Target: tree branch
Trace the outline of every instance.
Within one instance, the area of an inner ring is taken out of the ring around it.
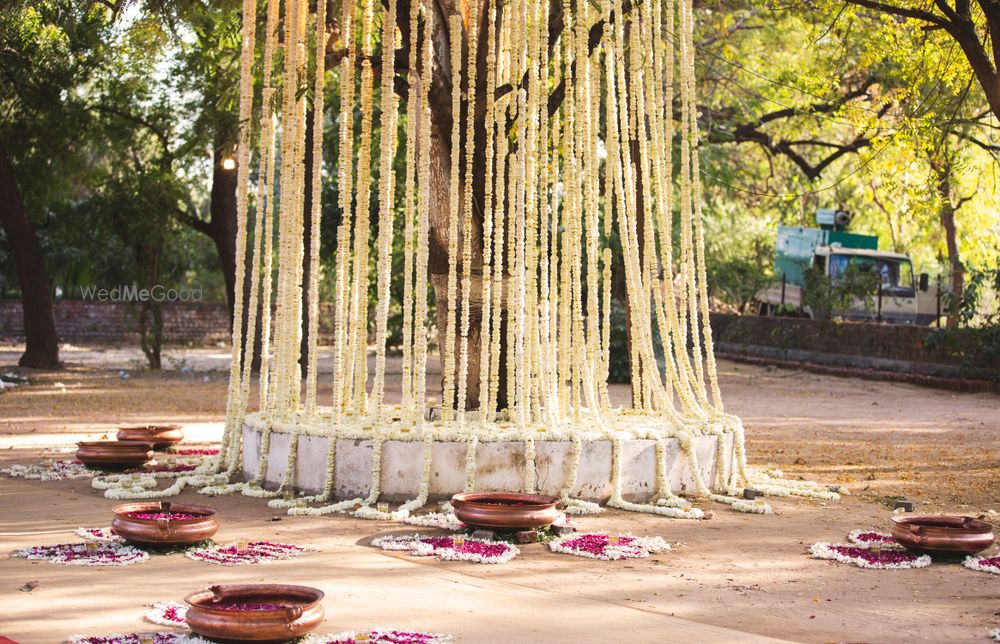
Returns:
[[[907,7],[901,7],[883,2],[872,0],[843,0],[847,3],[899,16],[921,20],[944,27],[948,26],[948,21],[944,20],[940,15],[925,10]]]
[[[871,137],[864,131],[847,144],[813,139],[789,139],[776,140],[762,129],[763,125],[782,119],[813,114],[830,112],[852,100],[865,94],[872,82],[870,78],[861,86],[844,95],[840,100],[812,105],[805,109],[787,108],[766,114],[751,122],[739,124],[730,131],[724,131],[709,129],[708,141],[716,143],[733,143],[752,142],[761,146],[769,155],[774,153],[783,155],[793,162],[808,179],[815,180],[833,163],[844,156],[871,146]],[[825,148],[834,150],[816,163],[810,162],[798,147]],[[890,105],[886,105],[877,113],[881,118],[888,110]],[[711,115],[711,111],[703,108],[703,113]]]
[[[151,132],[158,140],[162,148],[164,156],[162,166],[168,169],[172,163],[173,155],[170,146],[169,138],[166,132],[152,123],[142,117],[119,109],[108,105],[101,104],[97,104],[90,107],[96,111],[115,116],[137,124],[142,126]]]
[[[211,227],[209,222],[199,218],[178,206],[172,214],[176,220],[198,232],[211,236]]]

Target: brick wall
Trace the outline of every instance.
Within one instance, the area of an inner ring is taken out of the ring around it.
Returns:
[[[754,345],[789,350],[798,350],[892,360],[946,364],[957,364],[961,358],[942,351],[934,351],[925,347],[925,340],[935,329],[928,327],[862,323],[846,323],[795,318],[725,315],[712,313],[713,334],[716,341],[740,345]]]
[[[785,351],[802,351],[896,361],[957,366],[962,360],[961,351],[928,350],[924,342],[933,329],[926,327],[856,323],[842,323],[804,319],[712,314],[713,337],[718,344],[733,347],[750,346],[767,347]],[[123,303],[63,300],[54,303],[56,327],[61,340],[65,342],[129,343],[139,339],[135,308]],[[174,302],[163,304],[165,342],[169,344],[207,344],[230,341],[228,312],[225,303],[207,302]],[[21,303],[16,300],[0,300],[0,339],[22,341],[24,336]],[[320,311],[320,343],[329,343],[332,339],[332,304],[322,303]]]
[[[54,315],[58,335],[63,342],[104,342],[108,343],[133,342],[138,340],[137,308],[124,303],[71,300],[62,300],[54,303]],[[170,344],[208,344],[231,341],[227,304],[219,302],[165,302],[163,306],[164,330],[164,342]],[[19,300],[0,300],[0,340],[22,341],[24,337],[22,308]],[[319,321],[320,343],[331,343],[333,334],[332,303],[321,303]]]
[[[61,300],[54,303],[55,323],[61,342],[130,342],[138,339],[137,309],[125,303],[67,300]],[[164,338],[167,343],[199,344],[228,341],[230,337],[228,312],[225,303],[207,302],[163,303]],[[0,339],[24,340],[22,308],[20,301],[0,300]]]

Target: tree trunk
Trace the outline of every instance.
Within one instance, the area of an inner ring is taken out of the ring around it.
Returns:
[[[948,299],[947,324],[948,328],[956,328],[959,322],[961,305],[964,292],[964,270],[957,243],[957,234],[955,220],[956,210],[952,200],[950,163],[938,164],[932,163],[938,180],[936,188],[941,202],[939,214],[942,227],[945,233],[945,238],[950,274],[950,294]]]
[[[203,231],[210,237],[215,244],[226,286],[226,293],[231,325],[233,320],[234,308],[236,304],[235,293],[236,242],[237,224],[236,190],[238,173],[236,168],[230,169],[223,168],[223,161],[232,155],[231,145],[217,141],[213,153],[213,176],[211,192],[210,213],[211,218]]]
[[[972,19],[971,12],[952,20],[946,29],[960,46],[984,92],[991,110],[996,117],[1000,118],[1000,68],[1000,45],[996,44],[1000,36],[1000,4],[992,0],[992,6],[987,8],[985,3],[981,3],[987,22],[986,32],[993,42],[992,61],[986,47],[986,38],[980,39],[980,26]]]
[[[449,203],[451,155],[450,150],[437,126],[432,124],[430,210],[430,227],[428,245],[428,269],[435,295],[437,327],[443,382],[448,310],[452,304],[449,300],[447,287],[449,267],[448,253],[450,209]],[[465,409],[478,409],[480,394],[480,352],[482,332],[482,314],[481,303],[474,300],[470,302],[468,340],[468,364]],[[472,271],[482,274],[482,225],[475,222],[472,238],[473,250]],[[460,366],[462,310],[456,310],[454,351],[456,370],[456,396],[457,392],[457,372]],[[459,272],[457,296],[461,297],[461,258],[455,265]],[[505,406],[504,398],[499,398],[500,407]],[[448,402],[442,400],[442,407]],[[478,290],[481,295],[481,282]]]
[[[162,309],[160,303],[152,300],[142,302],[139,319],[141,347],[151,370],[160,370],[162,365],[161,360],[162,336],[163,325],[162,320]]]
[[[36,233],[27,217],[6,148],[0,142],[0,223],[4,230],[14,258],[21,294],[26,344],[26,349],[19,361],[19,366],[44,369],[60,369],[58,341],[53,315],[50,282],[45,269],[43,252]]]
[[[141,347],[151,370],[160,370],[162,365],[161,354],[163,335],[162,303],[150,297],[142,303],[139,314],[139,326]],[[158,263],[159,249],[148,249],[141,245],[135,249],[137,257],[147,256],[149,262],[147,283],[146,288],[152,289],[159,281]]]

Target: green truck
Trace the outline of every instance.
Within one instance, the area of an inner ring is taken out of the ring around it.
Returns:
[[[858,234],[844,231],[852,216],[847,211],[817,210],[818,228],[779,226],[776,247],[775,272],[776,281],[756,297],[760,315],[792,314],[814,317],[810,307],[803,304],[804,272],[809,267],[818,267],[835,282],[851,266],[876,273],[878,288],[871,294],[874,306],[857,300],[848,310],[835,311],[835,317],[849,320],[882,322],[895,324],[930,325],[940,317],[940,300],[936,287],[932,286],[926,273],[915,276],[911,258],[904,254],[878,250],[878,236]]]

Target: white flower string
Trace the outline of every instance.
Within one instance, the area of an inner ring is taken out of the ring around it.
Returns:
[[[430,35],[434,28],[434,9],[428,5],[429,0],[424,0],[421,5],[424,18],[423,53],[420,82],[421,99],[419,107],[418,156],[420,166],[418,180],[418,211],[416,272],[415,279],[415,328],[414,368],[416,372],[412,408],[412,420],[421,422],[425,419],[426,399],[427,332],[424,326],[428,318],[427,278],[430,195],[431,113],[430,102],[431,77],[433,65],[433,39]]]
[[[393,64],[385,64],[387,60],[395,55],[396,11],[396,0],[386,0],[382,18],[382,71],[380,92],[381,96],[380,157],[378,199],[379,207],[376,324],[376,334],[375,345],[376,357],[373,387],[373,403],[375,415],[380,418],[383,412],[382,406],[384,400],[387,332],[390,297],[389,289],[391,281],[394,197],[392,174],[392,164],[395,156],[397,105],[393,84],[395,72]]]
[[[354,75],[355,61],[354,15],[355,5],[350,2],[344,2],[340,30],[341,44],[344,54],[340,66],[340,119],[338,168],[339,206],[342,219],[337,232],[337,243],[335,273],[334,328],[332,404],[336,414],[344,409],[347,399],[347,382],[352,376],[346,371],[348,342],[346,338],[350,327],[350,299],[348,295],[350,281],[350,239],[352,222],[353,184],[353,138],[355,79]]]
[[[460,187],[461,117],[461,78],[462,60],[461,56],[463,40],[462,15],[456,12],[449,16],[449,30],[452,108],[451,155],[451,166],[449,190],[449,209],[447,238],[448,250],[447,301],[438,304],[447,307],[445,341],[441,350],[443,357],[443,371],[442,420],[449,421],[454,420],[455,408],[455,338],[459,302],[457,297],[458,277],[457,271],[459,247]]]
[[[403,201],[404,232],[402,345],[401,406],[405,409],[412,408],[414,392],[413,387],[413,356],[414,273],[416,230],[414,218],[416,214],[416,165],[417,127],[419,120],[418,110],[420,103],[418,60],[420,53],[419,28],[419,9],[411,5],[409,11],[408,81],[410,88],[407,95],[406,111],[405,174]],[[423,325],[423,320],[417,320],[417,326]]]
[[[454,531],[460,531],[465,529],[466,525],[457,519],[454,513],[448,513],[432,512],[427,514],[410,516],[404,519],[404,523],[411,525],[423,527],[432,527]]]
[[[466,136],[463,203],[461,208],[463,222],[461,237],[461,314],[459,333],[460,339],[457,392],[457,421],[460,427],[465,424],[469,361],[469,334],[471,307],[473,244],[473,169],[476,138],[475,133],[476,86],[478,29],[478,2],[468,4],[466,77],[465,104]],[[455,87],[461,87],[458,81],[458,67],[453,69]],[[449,300],[449,310],[455,310],[457,303]],[[455,122],[459,122],[459,112],[455,110]]]
[[[243,0],[242,41],[240,63],[239,138],[237,153],[237,218],[236,257],[246,257],[246,227],[248,204],[251,127],[251,120],[253,97],[253,67],[256,36],[256,0]],[[241,391],[243,335],[243,306],[237,306],[234,311],[232,335],[231,365],[224,436],[228,436],[228,440],[223,440],[223,449],[234,449],[233,436],[242,431],[239,404],[242,399]],[[245,276],[245,263],[237,260],[235,269],[234,292],[242,299]]]
[[[306,401],[305,407],[308,412],[315,410],[318,366],[319,304],[320,264],[319,260],[322,207],[322,180],[325,90],[325,69],[327,36],[326,25],[326,2],[317,2],[316,25],[315,68],[313,101],[313,138],[311,180],[310,246],[309,251],[310,265],[308,291],[308,319]]]
[[[712,494],[709,498],[713,501],[730,505],[733,511],[745,513],[768,514],[772,514],[773,510],[771,506],[763,501],[749,500],[727,495],[717,494]]]
[[[354,202],[354,231],[353,236],[354,244],[353,287],[350,300],[351,321],[349,325],[350,340],[345,371],[352,376],[348,384],[351,393],[346,411],[363,414],[367,411],[367,390],[368,280],[369,232],[369,198],[371,187],[371,162],[373,95],[373,74],[371,60],[373,52],[372,38],[373,22],[373,0],[362,0],[362,49],[361,96],[361,134],[357,165],[357,189]]]

